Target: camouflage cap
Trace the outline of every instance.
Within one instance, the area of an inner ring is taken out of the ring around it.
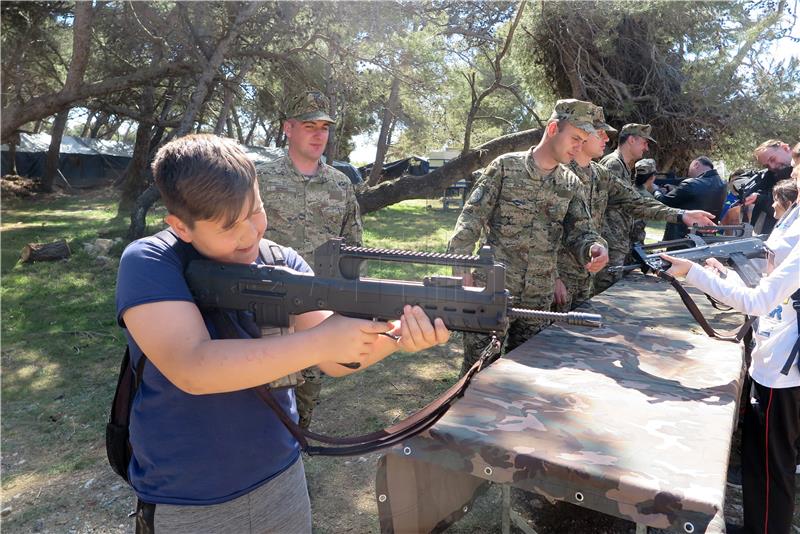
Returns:
[[[602,106],[595,106],[592,114],[593,116],[593,125],[595,129],[599,130],[603,130],[609,133],[617,133],[617,130],[605,122],[604,112]]]
[[[651,137],[651,133],[652,127],[648,124],[642,124],[630,123],[625,125],[624,125],[620,132],[620,136],[627,135],[632,135],[642,137],[656,144],[656,140]]]
[[[635,167],[635,173],[638,175],[642,175],[651,174],[656,172],[656,164],[655,160],[650,158],[645,158],[647,159],[642,159],[636,162]]]
[[[287,119],[296,119],[302,121],[315,121],[320,120],[332,123],[337,122],[329,115],[330,109],[330,103],[328,98],[323,93],[313,90],[305,92],[293,102],[287,114]]]
[[[563,120],[593,135],[596,131],[593,125],[593,111],[596,106],[589,102],[572,99],[563,99],[557,101],[550,119]]]

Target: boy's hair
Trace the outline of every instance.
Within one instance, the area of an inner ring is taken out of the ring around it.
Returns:
[[[197,220],[221,221],[225,227],[231,226],[237,221],[246,205],[255,202],[253,189],[256,178],[255,166],[235,141],[213,135],[201,134],[182,137],[171,141],[159,149],[152,164],[153,176],[167,210],[192,229]]]
[[[781,203],[786,208],[796,201],[798,194],[797,184],[792,180],[788,179],[784,180],[778,181],[773,188],[773,197]]]
[[[772,148],[777,148],[781,147],[784,143],[777,139],[769,139],[758,146],[754,151],[754,155],[757,160],[759,156],[762,152]]]

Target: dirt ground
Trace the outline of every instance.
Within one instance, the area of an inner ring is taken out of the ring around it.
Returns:
[[[12,486],[3,489],[2,526],[4,532],[63,533],[114,533],[133,532],[133,521],[126,516],[134,509],[130,489],[107,467],[103,440],[98,439],[92,447],[92,463],[80,470],[45,479],[37,475],[35,462],[48,461],[44,458],[26,458],[24,453],[1,457],[3,474],[19,473]],[[429,351],[422,355],[401,355],[390,359],[379,366],[344,379],[329,379],[325,384],[322,404],[315,414],[314,428],[324,433],[351,434],[385,426],[435,397],[456,378],[460,364],[460,342],[455,340],[448,346]],[[374,479],[380,452],[352,458],[306,457],[305,462],[312,505],[315,533],[378,533],[379,529],[374,492]],[[630,522],[598,514],[563,503],[550,504],[542,498],[517,490],[512,492],[513,506],[540,534],[573,533],[581,534],[634,533],[636,527]],[[474,509],[448,531],[461,534],[500,532],[500,487],[495,485],[476,501]],[[726,520],[741,524],[741,492],[739,487],[728,483],[726,498]],[[800,517],[794,529],[800,533]],[[664,532],[651,529],[651,533]]]

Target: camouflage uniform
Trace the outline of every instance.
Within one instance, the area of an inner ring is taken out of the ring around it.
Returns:
[[[549,309],[552,302],[558,248],[563,238],[566,248],[576,257],[589,259],[589,249],[594,243],[606,244],[592,226],[587,206],[580,189],[580,179],[564,166],[558,166],[546,176],[536,167],[530,150],[526,152],[510,153],[499,157],[490,164],[478,180],[458,220],[448,247],[450,253],[473,254],[476,242],[494,247],[496,261],[506,265],[506,286],[518,306],[540,309]],[[541,330],[541,325],[519,320],[512,320],[506,339],[507,350],[511,350]],[[489,336],[471,333],[464,333],[464,360],[462,372],[472,365],[489,342]],[[483,282],[480,272],[475,272],[475,280]]]
[[[606,267],[595,276],[595,293],[600,293],[609,287],[621,278],[621,273],[613,274],[608,272],[608,267],[624,265],[630,250],[631,241],[633,237],[633,218],[623,210],[617,209],[607,209],[601,235],[610,243],[609,254],[609,261]],[[601,159],[600,163],[619,179],[628,184],[633,184],[633,177],[630,170],[625,163],[618,147],[616,150]],[[652,140],[650,136],[651,129],[650,125],[626,124],[620,132],[620,136],[627,134],[640,136]]]
[[[305,176],[298,171],[287,154],[271,162],[259,163],[256,167],[260,191],[268,219],[268,226],[265,237],[285,246],[293,248],[313,267],[313,251],[331,237],[343,237],[346,243],[360,246],[362,242],[362,223],[353,185],[347,176],[331,167],[320,162],[316,173],[312,176]],[[314,407],[318,404],[322,383],[322,372],[316,367],[303,370],[304,382],[295,389],[301,426],[308,427]],[[319,93],[309,92],[299,99],[290,118],[302,120],[324,120],[333,122],[326,111],[328,106],[327,99]]]
[[[602,227],[602,222],[608,211],[612,210],[647,219],[665,220],[675,222],[681,210],[671,208],[652,198],[642,197],[633,186],[619,179],[603,166],[592,161],[589,167],[583,168],[579,167],[573,162],[569,167],[581,180],[584,195],[587,199],[593,224],[598,228]],[[563,246],[559,252],[558,267],[558,274],[568,291],[568,305],[558,307],[558,311],[568,311],[592,296],[594,274],[589,273]]]

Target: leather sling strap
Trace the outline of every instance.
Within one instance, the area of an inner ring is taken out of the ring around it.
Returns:
[[[791,295],[793,309],[795,310],[797,323],[798,337],[790,351],[789,355],[781,371],[781,374],[788,375],[791,366],[800,355],[800,288]],[[800,366],[800,361],[798,361],[798,365]]]
[[[375,432],[353,437],[330,437],[303,429],[289,417],[276,400],[269,389],[263,386],[253,389],[276,414],[289,431],[299,442],[303,451],[310,455],[343,456],[364,454],[394,445],[430,428],[445,414],[453,403],[464,394],[472,378],[500,352],[500,342],[495,337],[489,346],[484,350],[479,359],[462,378],[431,403],[405,419],[389,427]],[[321,446],[309,444],[310,440],[336,446]]]
[[[662,270],[655,270],[656,275],[660,278],[667,281],[675,288],[684,304],[692,316],[708,336],[714,338],[737,343],[742,340],[751,327],[755,317],[748,317],[737,331],[717,331],[710,325],[695,302],[686,290],[675,277]]]

